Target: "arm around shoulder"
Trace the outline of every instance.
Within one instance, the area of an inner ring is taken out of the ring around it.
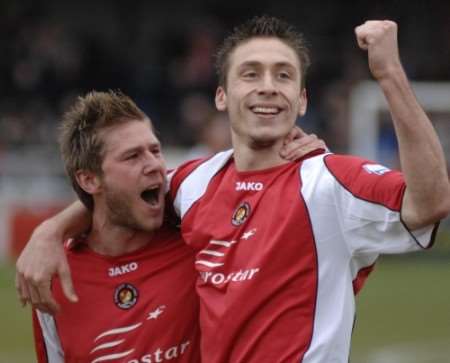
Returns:
[[[56,274],[60,276],[62,287],[65,294],[70,301],[77,302],[77,297],[74,291],[71,279],[70,272],[63,246],[63,241],[69,236],[84,232],[90,226],[90,215],[80,202],[75,202],[57,215],[47,220],[37,227],[18,259],[16,265],[16,289],[22,306],[29,302],[36,308],[44,312],[51,313],[58,311],[58,306],[51,293],[51,279]]]

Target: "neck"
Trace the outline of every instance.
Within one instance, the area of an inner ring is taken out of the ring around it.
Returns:
[[[233,143],[235,165],[238,171],[245,171],[260,170],[269,168],[284,164],[288,162],[280,156],[279,152],[282,146],[282,140],[269,145],[259,145],[243,143]]]
[[[115,225],[111,223],[105,218],[100,217],[94,213],[92,228],[88,236],[87,241],[88,246],[94,251],[100,254],[108,256],[119,256],[125,254],[130,253],[143,247],[149,243],[152,236],[152,232],[147,232],[135,230],[127,227]]]

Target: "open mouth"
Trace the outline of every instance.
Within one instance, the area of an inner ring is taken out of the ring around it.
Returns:
[[[150,187],[152,188],[145,189],[140,195],[143,200],[151,206],[156,207],[154,206],[158,206],[159,203],[160,187]]]
[[[255,114],[266,116],[273,116],[278,114],[281,112],[281,108],[274,106],[252,106],[251,109]]]

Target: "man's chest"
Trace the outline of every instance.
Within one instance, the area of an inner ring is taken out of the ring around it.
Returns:
[[[189,328],[194,329],[187,319],[185,324],[180,323],[185,313],[189,316],[196,313],[191,301],[186,301],[184,306],[163,291],[156,293],[152,290],[158,288],[142,285],[135,281],[130,281],[117,284],[109,284],[99,285],[91,289],[74,286],[79,291],[80,303],[69,306],[65,304],[61,313],[56,322],[58,331],[67,361],[98,361],[122,357],[123,361],[133,361],[133,357],[139,359],[144,355],[160,354],[164,355],[164,350],[174,347],[167,355],[173,358],[177,357],[175,350],[181,350],[181,344],[185,343],[189,344]],[[180,331],[178,336],[175,332],[172,337],[166,335],[167,331]],[[185,341],[182,334],[186,334]]]
[[[133,259],[112,263],[94,263],[90,260],[86,267],[81,258],[71,262],[74,276],[74,286],[80,301],[75,304],[64,302],[59,284],[55,284],[56,296],[62,303],[62,310],[56,319],[56,325],[67,362],[81,362],[110,360],[115,359],[122,362],[161,361],[184,358],[197,348],[197,322],[198,302],[194,291],[193,280],[192,260],[181,260],[170,269],[154,260]]]
[[[270,280],[276,275],[287,273],[286,266],[296,264],[302,259],[312,260],[314,253],[313,239],[307,212],[300,193],[301,185],[297,169],[291,168],[279,173],[269,173],[256,176],[225,172],[216,176],[211,182],[205,194],[194,204],[183,220],[182,225],[183,236],[188,244],[196,250],[195,266],[200,274],[199,286],[210,286],[220,290],[244,284],[261,282]]]

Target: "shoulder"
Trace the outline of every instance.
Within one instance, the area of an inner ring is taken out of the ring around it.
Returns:
[[[330,172],[337,175],[346,173],[353,170],[357,170],[363,165],[368,164],[372,164],[376,165],[376,162],[375,162],[356,156],[339,154],[329,153],[330,152],[317,155],[315,155],[306,159],[301,162],[302,167],[322,168],[326,168]]]
[[[168,176],[171,183],[176,182],[174,179],[183,179],[193,172],[199,169],[201,170],[203,169],[210,170],[208,169],[221,168],[232,156],[234,150],[230,149],[217,153],[210,157],[191,160],[184,163],[169,173]]]
[[[324,157],[324,164],[331,173],[337,177],[344,179],[344,177],[352,177],[359,174],[364,175],[382,175],[392,170],[374,161],[369,160],[358,156],[348,155],[333,154],[329,154]]]
[[[200,159],[195,159],[185,162],[176,168],[168,172],[168,177],[170,184],[175,184],[179,181],[181,181],[184,179],[192,172],[202,164],[209,160],[211,158],[198,158]]]
[[[391,169],[374,161],[356,156],[346,155],[329,154],[325,156],[323,160],[326,171],[337,182],[337,186],[351,193],[354,197],[379,204],[382,204],[392,209],[397,209],[401,203],[402,196],[405,188],[405,184],[403,176],[399,171]]]
[[[169,188],[171,196],[175,196],[181,184],[189,180],[195,182],[198,180],[208,180],[224,167],[231,158],[234,151],[230,149],[216,154],[209,158],[199,159],[187,162],[183,164],[168,175]]]

